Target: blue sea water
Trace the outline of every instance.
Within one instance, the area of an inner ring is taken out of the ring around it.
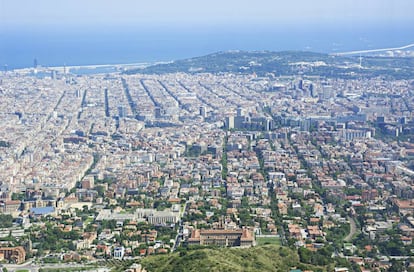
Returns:
[[[397,27],[377,26],[361,27],[354,25],[336,27],[332,26],[268,26],[251,26],[247,25],[234,27],[213,26],[207,27],[187,27],[181,28],[167,27],[123,28],[111,27],[92,29],[51,28],[33,29],[28,28],[0,29],[0,67],[7,64],[9,69],[32,67],[35,57],[39,65],[48,66],[110,64],[167,61],[199,56],[219,51],[234,50],[267,50],[272,51],[295,50],[320,52],[329,53],[356,50],[401,46],[414,42],[414,27],[410,25]]]

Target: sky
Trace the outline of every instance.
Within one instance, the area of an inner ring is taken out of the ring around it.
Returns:
[[[413,22],[414,1],[410,0],[207,0],[69,0],[0,0],[0,28],[13,28],[24,27],[28,28],[47,27],[51,28],[72,27],[96,28],[110,26],[124,26],[145,27],[149,25],[180,26],[198,26],[257,25],[290,25],[310,24],[314,25],[339,24],[378,24],[395,25]]]

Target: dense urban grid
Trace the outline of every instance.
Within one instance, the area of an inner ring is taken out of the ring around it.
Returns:
[[[295,249],[302,263],[323,267],[333,265],[339,271],[379,271],[383,269],[409,269],[414,251],[412,241],[414,234],[414,164],[414,81],[379,77],[345,79],[300,75],[288,76],[224,73],[171,73],[160,75],[114,73],[76,76],[66,71],[38,77],[32,69],[2,72],[0,79],[0,258],[5,263],[21,264],[31,260],[33,265],[61,262],[107,266],[135,259],[134,271],[141,269],[139,260],[145,256],[178,252],[200,247],[246,247],[274,244]]]

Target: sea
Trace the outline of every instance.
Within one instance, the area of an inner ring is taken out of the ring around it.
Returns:
[[[344,25],[338,27],[332,26],[271,25],[251,26],[247,24],[243,26],[223,26],[219,25],[206,27],[189,26],[179,28],[165,26],[161,27],[108,27],[86,28],[54,27],[33,28],[29,27],[0,28],[0,69],[15,69],[31,67],[36,63],[44,67],[120,64],[170,61],[200,56],[220,51],[236,50],[257,51],[279,51],[292,50],[328,53],[403,46],[414,42],[414,26],[409,24],[398,26],[377,25],[361,26],[356,24]]]

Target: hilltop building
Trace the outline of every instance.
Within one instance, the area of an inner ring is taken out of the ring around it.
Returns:
[[[249,247],[254,246],[255,242],[254,236],[251,231],[246,228],[235,230],[215,229],[205,230],[193,229],[191,236],[188,240],[188,245],[213,245],[227,247],[234,247],[238,246],[243,247]]]

